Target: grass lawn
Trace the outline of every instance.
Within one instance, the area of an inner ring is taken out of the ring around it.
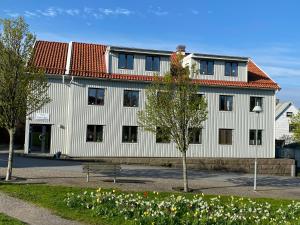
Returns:
[[[118,216],[111,218],[107,218],[99,216],[95,216],[92,210],[84,208],[69,208],[64,200],[66,198],[67,194],[71,192],[77,195],[81,194],[85,191],[95,191],[95,189],[82,188],[76,187],[54,186],[45,185],[39,184],[24,184],[26,185],[18,184],[0,184],[0,191],[8,193],[11,196],[19,198],[33,203],[39,206],[44,207],[49,209],[57,215],[67,219],[76,220],[84,223],[91,224],[101,224],[99,225],[108,224],[133,224],[129,221],[125,221],[122,216]],[[278,207],[282,205],[284,207],[293,202],[289,200],[268,199],[264,198],[259,198],[254,200],[257,202],[268,202],[274,207]],[[167,199],[171,195],[175,193],[160,193],[158,198]],[[227,201],[230,202],[230,197],[222,196],[221,201],[226,204]],[[187,194],[179,194],[188,198],[193,198],[194,194],[189,193]],[[154,193],[149,193],[148,198],[154,198]],[[208,195],[203,197],[209,199],[216,196],[210,196]]]
[[[0,225],[24,225],[26,224],[18,220],[8,216],[4,214],[0,213]]]

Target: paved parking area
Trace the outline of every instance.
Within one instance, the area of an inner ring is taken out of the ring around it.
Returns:
[[[21,178],[19,182],[36,183],[44,183],[56,185],[62,185],[88,187],[118,188],[123,190],[142,191],[172,191],[173,187],[182,186],[182,178],[181,169],[175,168],[156,167],[131,165],[122,165],[122,170],[120,175],[116,184],[112,183],[112,179],[105,174],[101,175],[92,176],[88,184],[85,180],[85,174],[82,173],[81,162],[73,161],[55,160],[19,157],[15,157],[14,164],[14,176]],[[265,197],[295,199],[300,199],[300,177],[293,178],[289,177],[271,176],[259,175],[257,183],[258,185],[258,191],[254,193],[252,189],[253,181],[253,174],[247,174],[193,170],[189,170],[188,174],[190,187],[205,194],[236,195],[254,197]],[[0,157],[0,176],[5,174],[7,155],[1,152]]]

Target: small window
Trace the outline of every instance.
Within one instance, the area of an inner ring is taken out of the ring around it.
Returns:
[[[219,129],[219,144],[224,145],[232,145],[232,129]]]
[[[167,130],[163,129],[159,127],[157,127],[156,130],[156,143],[170,143],[170,136]]]
[[[253,112],[254,107],[257,106],[263,107],[263,98],[261,97],[255,97],[251,96],[250,99],[250,112]]]
[[[103,140],[103,125],[87,125],[87,132],[86,141],[89,142],[102,142]]]
[[[121,69],[131,69],[131,70],[133,69],[134,61],[134,56],[131,54],[129,54],[119,53],[118,58],[118,68]]]
[[[139,99],[139,91],[128,90],[124,90],[124,97],[123,106],[128,107],[138,107]]]
[[[202,129],[200,128],[189,128],[189,143],[192,144],[202,144]]]
[[[296,128],[294,124],[289,124],[289,132],[292,133],[294,132]]]
[[[225,76],[238,76],[238,63],[234,62],[226,62],[225,65]]]
[[[213,75],[214,73],[214,61],[210,61],[202,60],[200,62],[200,74],[205,75]]]
[[[137,143],[137,137],[138,127],[136,126],[123,126],[122,131],[122,142],[129,143]]]
[[[105,89],[99,88],[89,88],[88,91],[88,104],[91,105],[104,105],[104,101]]]
[[[232,111],[233,109],[233,96],[221,95],[220,94],[219,105],[219,110],[222,111]]]
[[[286,115],[288,117],[293,117],[293,112],[287,112]]]
[[[160,71],[160,57],[156,56],[146,56],[146,65],[145,70],[148,71]]]
[[[256,136],[257,130],[250,130],[249,137],[249,145],[256,145],[256,138],[257,140],[257,145],[262,145],[262,130],[258,130],[258,136]]]

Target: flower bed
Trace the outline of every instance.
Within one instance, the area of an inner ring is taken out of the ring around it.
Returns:
[[[195,195],[190,198],[182,195],[160,196],[159,192],[149,193],[118,193],[115,191],[103,191],[99,189],[94,192],[85,192],[79,196],[69,192],[64,202],[71,208],[86,208],[92,210],[96,216],[100,216],[106,218],[122,217],[129,222],[136,224],[183,224],[187,225],[202,224],[278,224],[300,224],[300,202],[293,202],[286,206],[277,206],[273,205],[268,202],[260,202],[249,199],[234,197],[225,200],[220,197],[207,198],[203,195]]]

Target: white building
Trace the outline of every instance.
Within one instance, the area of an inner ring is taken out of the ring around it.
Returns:
[[[166,143],[156,139],[156,135],[142,130],[137,124],[137,112],[143,109],[145,104],[145,89],[152,80],[155,73],[162,75],[169,71],[172,57],[175,53],[168,51],[128,48],[71,42],[65,43],[38,41],[35,46],[34,64],[45,69],[50,85],[49,94],[53,101],[26,119],[25,152],[41,152],[53,154],[59,151],[65,154],[76,157],[176,157],[180,156],[173,143]],[[200,86],[199,93],[204,94],[208,102],[208,118],[201,130],[193,134],[193,141],[188,152],[189,157],[253,158],[255,154],[255,133],[258,125],[258,158],[275,158],[275,93],[280,87],[248,57],[242,57],[185,53],[184,64],[190,66],[195,63],[200,72],[190,75]],[[263,111],[258,117],[252,110],[256,104],[262,105]]]
[[[281,146],[281,145],[285,144],[289,144],[294,141],[293,140],[293,128],[291,124],[291,120],[292,116],[297,114],[299,111],[296,107],[292,102],[279,102],[276,104],[275,113],[275,120],[276,118],[275,127],[275,137],[277,145]]]

